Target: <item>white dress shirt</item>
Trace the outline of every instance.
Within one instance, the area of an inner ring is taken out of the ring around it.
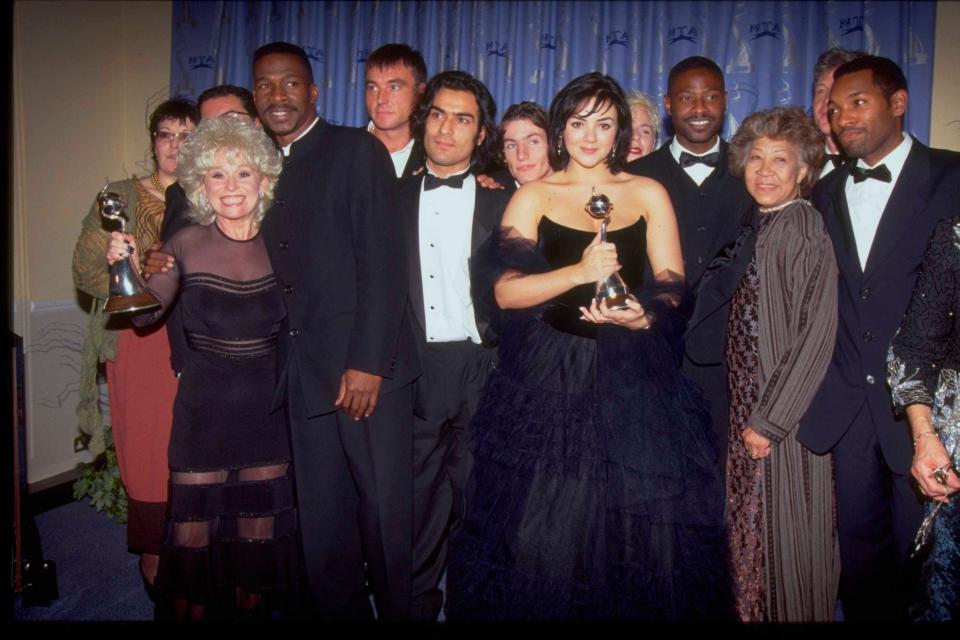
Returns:
[[[902,142],[875,165],[884,164],[890,172],[892,180],[888,183],[870,178],[855,184],[851,175],[845,181],[845,194],[861,268],[865,269],[871,247],[884,210],[904,165],[912,145],[912,138],[904,133]],[[872,168],[861,157],[856,166],[864,168]]]
[[[683,147],[674,135],[671,141],[669,148],[674,159],[679,165],[681,152],[685,152],[695,156],[703,156],[720,150],[720,140],[719,136],[711,149],[703,153],[695,153]],[[697,163],[683,169],[694,181],[699,186],[716,168],[701,163]]]
[[[390,153],[391,159],[394,165],[396,176],[398,178],[402,177],[405,168],[411,154],[414,143],[414,139],[411,137],[407,144],[402,148],[396,151]],[[372,133],[376,128],[372,120],[368,122],[367,131]]]
[[[481,341],[476,323],[470,289],[468,262],[470,256],[476,188],[476,181],[474,175],[466,175],[461,189],[442,186],[426,192],[421,185],[418,237],[426,335],[427,342],[448,342],[468,340],[480,345]]]
[[[320,118],[315,117],[312,123],[294,140],[285,146],[282,147],[282,152],[284,157],[289,156],[291,146],[296,142],[308,134],[316,125]]]

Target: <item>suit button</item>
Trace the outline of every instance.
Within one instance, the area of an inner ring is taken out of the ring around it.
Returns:
[[[698,197],[702,199],[703,197],[704,199],[705,195],[702,191],[698,193]]]
[[[865,379],[868,384],[875,384],[875,380],[874,376],[868,374]]]
[[[291,329],[289,332],[290,337],[294,337],[295,338],[300,334],[300,330],[298,329]]]
[[[697,258],[697,263],[701,265],[702,265],[704,261],[702,256]]]
[[[284,240],[279,242],[279,247],[281,250],[285,250],[289,248],[289,244],[288,242]]]
[[[871,297],[872,293],[871,289],[868,287],[864,287],[866,288],[861,289],[859,293],[861,299],[865,301]]]
[[[282,288],[283,293],[287,294],[291,294],[294,290],[294,289],[291,285],[287,285]]]
[[[868,342],[872,341],[873,337],[874,337],[872,333],[868,331],[864,333],[862,337],[864,341],[864,342]]]
[[[277,197],[274,201],[274,203],[278,206],[283,206],[286,204],[286,200],[283,198]]]

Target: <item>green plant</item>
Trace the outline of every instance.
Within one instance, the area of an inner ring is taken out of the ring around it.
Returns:
[[[90,497],[92,505],[97,511],[105,513],[111,520],[120,523],[127,523],[127,497],[122,483],[110,429],[106,428],[105,435],[107,442],[107,448],[90,463],[81,464],[81,474],[72,487],[75,500]]]

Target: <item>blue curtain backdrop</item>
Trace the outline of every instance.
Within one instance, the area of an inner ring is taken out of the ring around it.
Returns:
[[[521,2],[419,1],[245,2],[176,0],[173,10],[171,95],[194,97],[213,84],[230,83],[250,87],[251,54],[258,46],[278,39],[300,44],[310,57],[320,94],[318,113],[334,123],[358,126],[367,122],[363,97],[364,63],[368,52],[387,42],[405,42],[422,52],[430,74],[449,69],[467,70],[486,84],[497,101],[500,115],[509,104],[532,98],[546,107],[557,90],[572,78],[595,69],[611,75],[626,89],[640,89],[658,98],[664,94],[669,67],[689,55],[704,55],[718,62],[725,72],[728,94],[727,138],[750,112],[779,104],[810,106],[814,62],[820,52],[834,45],[893,58],[904,69],[911,94],[905,127],[924,142],[928,142],[936,4],[932,1],[891,2],[723,1],[671,2]]]

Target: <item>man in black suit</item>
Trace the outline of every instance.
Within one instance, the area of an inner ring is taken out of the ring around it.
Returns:
[[[494,363],[497,338],[492,291],[481,297],[471,286],[471,257],[497,229],[510,193],[483,188],[471,172],[472,165],[482,164],[495,154],[495,102],[484,84],[462,71],[446,71],[429,80],[416,124],[417,139],[422,142],[426,154],[425,171],[402,181],[398,211],[404,216],[406,241],[411,256],[409,271],[411,304],[416,316],[415,329],[423,370],[422,376],[415,382],[414,463],[415,522],[411,618],[434,621],[440,612],[444,596],[438,585],[446,563],[448,535],[463,517],[463,493],[471,465],[467,439],[468,426],[488,374]]]
[[[905,562],[921,517],[921,504],[909,476],[913,448],[907,423],[893,414],[890,394],[884,382],[887,349],[903,317],[929,236],[939,219],[956,214],[960,193],[960,154],[928,148],[901,131],[909,95],[901,68],[886,58],[864,56],[836,68],[828,106],[832,129],[847,156],[858,161],[843,165],[818,183],[813,195],[814,204],[822,213],[834,245],[840,272],[838,338],[829,370],[798,431],[797,439],[816,453],[833,452],[836,472],[837,518],[842,564],[840,595],[846,620],[904,618],[912,582]]]
[[[365,581],[369,580],[380,619],[395,619],[408,617],[411,579],[413,381],[419,370],[407,301],[407,255],[401,239],[402,223],[395,210],[396,182],[387,150],[374,137],[357,129],[330,125],[315,115],[318,92],[308,58],[300,47],[279,41],[257,49],[253,64],[254,99],[263,126],[274,135],[285,157],[273,205],[263,221],[264,240],[288,311],[279,332],[277,404],[285,407],[289,416],[304,557],[317,614],[332,618],[372,618]]]
[[[665,187],[670,196],[677,220],[687,284],[695,291],[708,265],[721,250],[736,239],[742,224],[747,221],[753,203],[742,180],[729,174],[727,160],[727,143],[720,138],[725,112],[725,87],[722,71],[714,62],[704,57],[696,56],[684,59],[672,68],[668,77],[668,91],[664,98],[664,105],[674,131],[674,138],[654,152],[636,160],[627,166],[628,173],[654,178]],[[725,459],[728,425],[728,398],[724,350],[727,315],[722,307],[707,312],[698,298],[685,340],[684,371],[702,388],[709,400],[721,458]]]
[[[405,44],[394,43],[381,46],[367,57],[365,69],[365,102],[370,121],[366,129],[385,145],[390,154],[397,178],[409,176],[423,167],[424,155],[422,140],[415,139],[411,131],[411,122],[424,91],[426,79],[426,66],[421,54]]]

